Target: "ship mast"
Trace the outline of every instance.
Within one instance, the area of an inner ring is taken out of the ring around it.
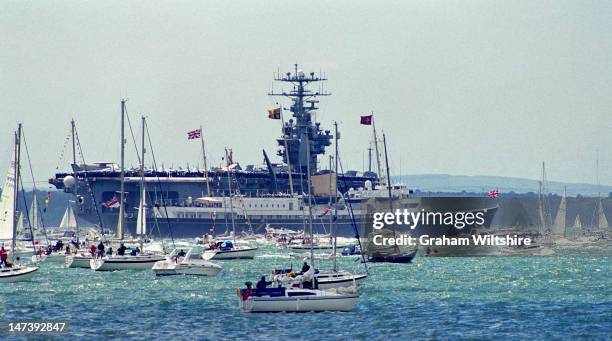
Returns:
[[[313,71],[307,75],[298,68],[296,63],[292,72],[288,72],[283,75],[279,74],[275,75],[275,81],[291,84],[292,90],[277,92],[272,91],[267,94],[271,96],[280,96],[289,98],[293,101],[290,108],[293,118],[283,125],[283,136],[276,140],[281,148],[277,154],[283,157],[283,163],[296,167],[301,174],[309,172],[314,173],[317,169],[317,156],[325,153],[325,147],[330,146],[332,137],[330,131],[322,131],[318,122],[314,122],[312,116],[317,109],[318,97],[332,95],[321,88],[316,92],[307,88],[312,83],[323,82],[328,79],[320,75],[316,76]]]

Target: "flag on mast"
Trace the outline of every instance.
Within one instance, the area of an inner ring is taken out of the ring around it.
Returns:
[[[281,119],[281,109],[280,107],[278,108],[268,109],[268,118],[271,119]]]
[[[372,125],[372,123],[373,115],[368,115],[364,116],[361,116],[360,119],[360,124],[363,125]]]
[[[198,129],[190,131],[186,134],[188,135],[188,140],[196,139],[201,138],[201,129]]]

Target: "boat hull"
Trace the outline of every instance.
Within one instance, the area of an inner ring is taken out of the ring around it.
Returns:
[[[0,270],[0,283],[5,283],[26,281],[30,281],[39,268],[37,267],[19,267],[18,269],[10,268],[4,268]]]
[[[250,297],[246,300],[239,299],[241,311],[246,312],[311,312],[334,311],[348,312],[353,310],[353,308],[358,299],[359,295],[344,295],[342,296],[333,296],[329,297],[325,296],[307,297]]]
[[[171,261],[166,260],[157,262],[153,265],[152,269],[157,276],[185,275],[208,276],[215,276],[223,269],[219,266],[211,263],[199,263],[195,262],[184,264],[186,263],[175,263]]]
[[[224,260],[237,259],[253,259],[258,248],[247,248],[249,249],[229,250],[224,250],[206,251],[203,255],[204,259]],[[214,255],[210,254],[214,253]]]
[[[343,287],[362,286],[366,279],[367,279],[367,275],[363,274],[350,274],[346,275],[335,276],[325,277],[317,277],[318,288],[324,290]]]
[[[150,257],[128,256],[121,257],[90,259],[90,267],[96,271],[108,271],[131,270],[151,270],[154,264],[158,261],[163,260],[163,257]]]
[[[90,268],[90,262],[92,258],[92,257],[88,256],[74,255],[68,255],[70,256],[66,256],[66,263],[67,267],[72,268]]]

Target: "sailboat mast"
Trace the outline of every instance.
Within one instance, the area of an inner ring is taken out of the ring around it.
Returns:
[[[116,237],[123,241],[124,233],[124,223],[125,209],[124,205],[125,175],[125,128],[125,104],[126,100],[122,98],[121,103],[121,130],[120,137],[121,139],[120,144],[121,148],[120,161],[120,202],[118,223],[116,231]]]
[[[309,223],[310,243],[310,258],[311,266],[314,266],[314,245],[313,224],[312,203],[312,199],[311,186],[312,188],[310,161],[307,164],[307,174],[308,196]],[[306,145],[307,159],[311,161],[310,144],[310,136],[306,134],[302,136],[306,138]]]
[[[334,261],[333,266],[333,270],[337,272],[337,260],[336,256],[337,236],[337,225],[336,225],[338,209],[337,195],[338,191],[338,154],[339,156],[338,145],[339,136],[338,127],[338,123],[334,121],[335,132],[334,136],[335,142],[335,155],[334,159],[335,163],[334,172],[334,187],[333,196],[334,210],[333,225],[335,234],[333,236],[334,240],[333,241],[333,259]]]
[[[235,245],[236,232],[233,206],[232,193],[232,189],[231,185],[232,179],[230,174],[230,170],[229,155],[227,148],[225,148],[226,162],[227,171],[228,177],[228,185],[229,195],[230,211],[231,219],[233,235],[233,241]]]
[[[13,189],[14,193],[12,231],[11,256],[11,262],[14,263],[15,261],[15,252],[17,228],[16,212],[18,205],[18,197],[19,191],[18,189],[20,173],[20,162],[21,140],[21,132],[22,126],[20,122],[18,125],[18,129],[15,135],[14,158],[12,161],[15,165],[13,179]]]
[[[389,200],[390,209],[393,210],[392,199],[392,194],[390,180],[389,182],[390,178],[389,166],[387,150],[386,137],[384,131],[383,134],[383,141],[385,157],[386,168],[387,180],[388,181],[387,185]]]
[[[376,132],[374,116],[373,111],[372,114],[372,122],[373,132],[375,151],[376,156],[377,168],[379,180],[382,184],[385,178],[385,177],[383,173],[382,167],[380,159],[380,155],[378,145],[377,133]]]
[[[146,235],[146,227],[145,216],[146,212],[145,210],[144,203],[146,199],[145,180],[145,171],[144,167],[145,157],[145,133],[146,119],[143,115],[141,118],[142,126],[141,141],[140,174],[141,177],[140,182],[141,196],[140,200],[142,204],[139,205],[140,224],[140,231],[143,236]],[[142,245],[142,239],[141,242]]]
[[[203,137],[202,126],[200,126],[200,134],[201,144],[203,156],[203,160],[205,177],[207,189],[207,196],[210,197],[211,195],[208,172],[207,163],[207,161],[205,149],[205,145]]]

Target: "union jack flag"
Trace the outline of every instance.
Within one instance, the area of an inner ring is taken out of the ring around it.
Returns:
[[[187,133],[188,137],[188,140],[200,138],[201,136],[201,129],[197,129],[197,130],[190,131]]]
[[[105,202],[104,205],[109,208],[115,208],[120,206],[118,199],[115,197],[113,197],[113,198]]]
[[[499,193],[497,189],[496,190],[492,190],[488,192],[488,197],[494,199],[492,198],[497,198],[499,195]]]

